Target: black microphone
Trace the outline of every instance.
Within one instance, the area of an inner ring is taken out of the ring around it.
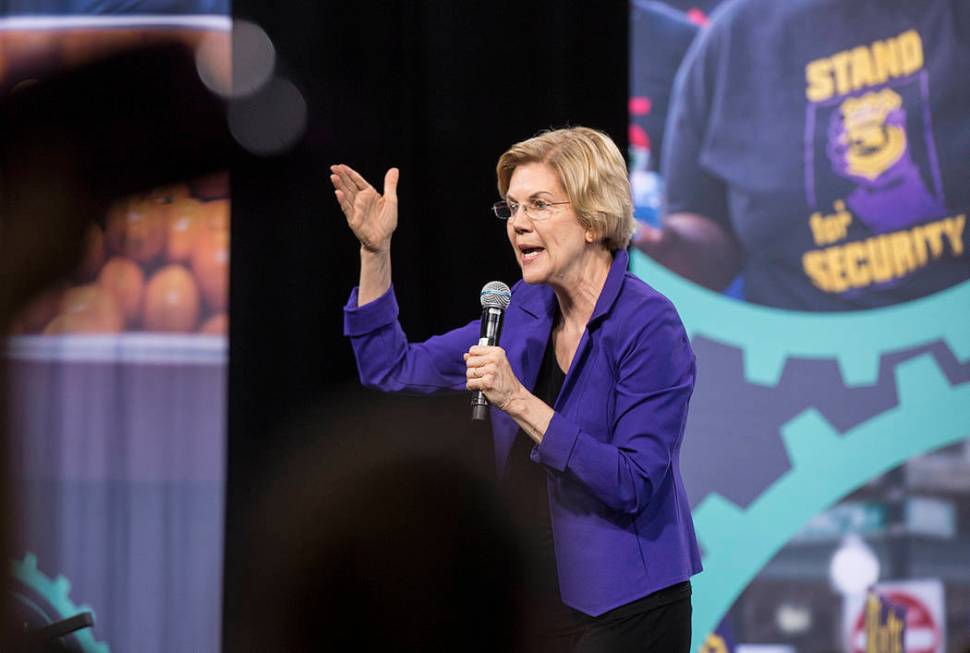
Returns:
[[[494,346],[498,344],[501,330],[503,315],[511,300],[510,288],[504,283],[497,281],[493,281],[486,284],[481,290],[480,297],[482,311],[479,346]],[[488,413],[488,401],[482,391],[474,391],[472,399],[472,419],[478,421],[485,420]]]

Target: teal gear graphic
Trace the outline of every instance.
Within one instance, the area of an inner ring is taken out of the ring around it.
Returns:
[[[864,483],[911,458],[970,437],[970,382],[952,387],[929,354],[924,354],[896,366],[897,405],[840,434],[816,409],[805,410],[783,425],[780,432],[792,466],[744,509],[715,492],[707,495],[694,510],[694,520],[704,552],[704,572],[694,579],[693,650],[698,649],[742,591],[806,521]],[[836,360],[847,387],[875,384],[882,355],[943,341],[959,361],[970,360],[970,331],[965,324],[970,310],[970,282],[900,305],[867,311],[843,313],[801,313],[742,303],[702,288],[676,275],[637,251],[631,253],[631,270],[673,301],[691,337],[699,336],[738,348],[743,354],[746,379],[765,386],[776,386],[789,357]]]
[[[78,606],[69,597],[71,586],[70,581],[62,575],[52,579],[39,570],[35,554],[27,553],[23,559],[10,562],[11,573],[16,582],[13,588],[13,600],[28,609],[32,614],[50,623],[76,615],[83,612],[95,613],[90,607],[83,605]],[[67,638],[74,640],[82,653],[110,653],[110,648],[106,643],[96,641],[89,627],[70,634]]]
[[[795,312],[746,303],[725,297],[696,285],[673,273],[638,251],[632,251],[630,270],[673,301],[691,337],[702,335],[721,343],[735,346],[744,353],[746,376],[753,382],[771,386],[776,385],[788,357],[837,359],[847,386],[872,385],[878,376],[880,357],[885,353],[915,347],[937,341],[944,341],[959,360],[970,359],[970,330],[966,325],[970,303],[970,281],[905,304],[857,312],[833,313]]]

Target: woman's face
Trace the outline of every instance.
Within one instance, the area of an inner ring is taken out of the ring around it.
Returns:
[[[591,236],[579,222],[571,204],[561,204],[548,207],[543,214],[550,217],[536,221],[524,210],[538,200],[550,204],[569,202],[569,198],[564,189],[557,173],[551,166],[541,163],[528,163],[516,167],[512,174],[506,198],[507,202],[521,205],[515,215],[507,221],[508,236],[523,274],[523,279],[529,284],[562,282],[567,283],[573,279],[569,272],[579,272],[581,259],[591,241]]]

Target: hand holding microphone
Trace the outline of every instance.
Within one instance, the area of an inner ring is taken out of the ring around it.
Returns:
[[[464,356],[466,363],[466,388],[474,391],[472,399],[472,420],[485,420],[490,399],[501,408],[505,407],[519,384],[505,356],[505,352],[498,345],[504,313],[512,299],[508,285],[494,280],[485,285],[481,291],[480,300],[483,309],[481,321],[480,338],[478,345],[473,347]]]

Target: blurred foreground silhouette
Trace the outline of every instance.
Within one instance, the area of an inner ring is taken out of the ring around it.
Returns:
[[[475,469],[463,441],[478,434],[437,432],[428,417],[428,400],[393,398],[357,390],[329,396],[317,416],[306,419],[298,437],[287,440],[303,442],[279,469],[271,490],[253,513],[246,546],[248,569],[241,619],[226,626],[231,651],[391,650],[398,651],[456,650],[471,651],[523,651],[524,607],[523,560],[512,524],[490,478]]]

